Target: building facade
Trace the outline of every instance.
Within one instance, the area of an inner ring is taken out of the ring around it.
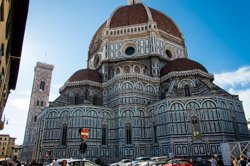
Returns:
[[[13,151],[15,144],[15,139],[17,139],[9,136],[10,135],[1,134],[0,137],[0,158],[2,159],[11,158],[15,155],[13,155]]]
[[[53,69],[53,65],[37,62],[37,63],[34,69],[34,77],[29,108],[28,114],[25,131],[24,140],[22,150],[22,154],[21,159],[24,161],[31,159],[32,153],[33,155],[33,150],[35,143],[36,134],[37,126],[37,118],[38,114],[42,111],[42,109],[49,105],[49,97],[51,82],[52,73]]]
[[[0,130],[4,128],[4,123],[3,114],[4,108],[8,98],[10,91],[15,89],[17,80],[19,67],[21,56],[23,40],[27,16],[28,12],[29,0],[25,0],[21,1],[17,0],[0,0]]]
[[[20,161],[21,157],[22,145],[15,145],[13,149],[13,156],[16,156],[18,161],[19,159]]]
[[[128,5],[119,7],[110,16],[100,27],[94,35],[89,47],[88,60],[88,67],[75,72],[64,84],[60,91],[60,96],[41,112],[38,117],[38,125],[35,152],[38,160],[42,159],[49,152],[51,158],[80,158],[79,147],[81,143],[79,128],[89,128],[89,137],[86,141],[88,149],[83,156],[94,161],[97,157],[108,162],[118,161],[123,158],[134,158],[140,156],[155,156],[164,155],[207,158],[210,154],[221,154],[220,143],[249,139],[246,120],[242,103],[237,96],[230,94],[213,83],[214,77],[206,68],[197,62],[189,59],[183,36],[179,28],[171,18],[161,12],[149,7],[138,0],[134,1],[129,0]]]

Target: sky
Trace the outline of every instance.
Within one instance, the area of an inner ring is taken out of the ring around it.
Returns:
[[[38,61],[54,65],[50,97],[50,102],[59,96],[59,89],[70,76],[75,72],[80,69],[86,68],[87,63],[88,49],[92,37],[101,24],[110,17],[111,13],[118,7],[127,4],[127,0],[76,0],[72,1],[62,0],[30,0],[29,12],[27,20],[26,29],[23,45],[22,55],[16,89],[10,93],[5,109],[4,114],[8,123],[0,134],[8,134],[12,137],[16,137],[16,144],[22,144],[24,136],[25,128],[29,106],[34,74],[34,67]],[[245,110],[246,118],[250,118],[250,57],[249,52],[250,44],[249,40],[250,36],[250,0],[244,0],[237,1],[231,0],[211,0],[207,1],[195,0],[141,0],[147,5],[164,13],[173,19],[184,36],[189,58],[202,64],[210,73],[214,74],[215,78],[214,82],[221,87],[232,94],[238,95],[243,104]]]

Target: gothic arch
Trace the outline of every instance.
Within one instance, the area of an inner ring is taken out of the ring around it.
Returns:
[[[192,101],[188,101],[185,105],[185,108],[188,109],[196,109],[197,110],[201,108],[199,103],[197,101],[193,100],[190,100]]]
[[[50,118],[57,118],[58,117],[58,113],[55,111],[51,111],[48,115],[47,117]]]
[[[141,74],[141,68],[139,66],[135,65],[133,69],[134,69],[134,73]]]
[[[113,89],[114,92],[118,92],[120,88],[119,87],[119,83],[116,83]]]
[[[84,111],[81,109],[75,109],[72,113],[73,116],[76,117],[83,116],[84,115]]]
[[[146,115],[145,111],[141,109],[139,110],[138,111],[138,116],[141,117],[145,117]]]
[[[133,89],[133,83],[128,81],[127,81],[123,83],[122,83],[121,87],[123,87],[120,89],[125,90],[129,90]]]
[[[155,93],[155,89],[151,84],[147,84],[145,87],[145,91],[148,92],[150,92]]]
[[[131,110],[125,109],[127,110],[125,110],[121,113],[121,117],[123,117],[127,118],[129,116],[131,119],[134,115],[134,112]]]
[[[135,85],[135,89],[144,91],[144,86],[141,82],[137,82]]]
[[[108,90],[108,96],[111,96],[113,93],[113,88],[111,86]]]
[[[157,111],[155,108],[151,108],[149,111],[149,114],[148,115],[151,119],[149,120],[153,121],[157,121],[158,116]]]
[[[209,99],[204,100],[201,104],[203,109],[204,108],[216,108],[216,104],[213,100]]]
[[[159,114],[160,113],[166,112],[166,106],[164,104],[160,104],[157,109]]]
[[[121,74],[121,68],[119,67],[115,69],[115,74],[116,76],[120,74]]]
[[[97,118],[98,116],[98,114],[96,110],[91,110],[93,109],[87,111],[87,116],[92,117],[93,117]]]
[[[60,117],[70,117],[70,110],[66,109],[64,110],[60,113]]]
[[[71,97],[75,97],[78,93],[79,96],[83,96],[84,93],[82,89],[78,88],[76,88],[72,90],[69,95]]]
[[[234,107],[233,103],[229,102],[231,103],[228,103],[228,107],[230,111],[235,111],[235,105]]]
[[[221,108],[226,109],[227,109],[226,102],[225,101],[221,101]]]
[[[176,101],[178,102],[175,102],[171,103],[169,107],[170,107],[170,110],[180,110],[184,110],[184,106],[185,107],[183,103]],[[181,109],[179,109],[179,108],[180,108]]]
[[[123,74],[127,74],[131,73],[130,66],[129,65],[125,65],[123,68]]]
[[[112,118],[112,114],[110,112],[106,111],[102,111],[101,113],[100,111],[99,117],[104,118],[108,118],[108,119]]]
[[[195,87],[195,82],[193,80],[189,79],[185,79],[181,80],[178,84],[178,88],[182,88],[186,85],[190,86],[191,87]]]
[[[242,112],[243,112],[243,110],[242,106],[238,105],[237,105],[236,109],[237,107],[237,111]]]

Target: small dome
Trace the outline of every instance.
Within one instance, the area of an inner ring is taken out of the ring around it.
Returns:
[[[161,70],[161,77],[162,77],[170,73],[170,72],[179,71],[184,71],[191,70],[200,69],[200,70],[205,72],[208,73],[208,72],[204,66],[203,66],[199,63],[195,61],[189,59],[183,58],[179,58],[177,59],[176,59],[170,62],[164,67]]]
[[[97,71],[89,69],[81,69],[83,70],[79,70],[76,72],[69,78],[68,82],[72,82],[79,81],[88,80],[96,82],[102,83],[102,78],[101,76]]]

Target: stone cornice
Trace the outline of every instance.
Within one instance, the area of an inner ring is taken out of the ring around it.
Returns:
[[[214,80],[214,76],[212,74],[201,71],[203,70],[197,69],[193,69],[195,70],[179,71],[175,71],[171,72],[163,77],[162,76],[161,81],[164,81],[170,78],[175,77],[188,76],[192,76],[199,75],[203,77],[207,78],[211,80]]]
[[[81,81],[67,82],[63,85],[64,86],[60,88],[59,91],[59,92],[63,92],[61,91],[65,90],[66,87],[73,87],[77,86],[90,85],[102,88],[102,84],[100,83],[99,83],[92,81],[88,80],[85,80]]]
[[[150,81],[156,83],[160,83],[160,78],[156,78],[140,74],[136,73],[128,73],[126,74],[121,74],[113,78],[107,82],[103,83],[104,88],[105,87],[108,86],[108,85],[118,81],[121,80],[129,80],[134,79],[141,80]]]

